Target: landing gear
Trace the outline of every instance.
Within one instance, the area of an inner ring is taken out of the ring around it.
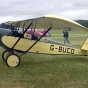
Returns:
[[[20,65],[20,57],[18,55],[14,54],[10,54],[6,57],[6,61],[5,61],[7,66],[10,67],[16,67]]]
[[[2,54],[2,58],[5,62],[7,56],[12,53],[14,52],[10,50],[5,50]]]
[[[2,54],[2,58],[5,62],[8,67],[16,67],[20,65],[20,57],[11,50],[5,50]]]

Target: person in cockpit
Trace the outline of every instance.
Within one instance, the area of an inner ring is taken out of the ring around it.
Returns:
[[[29,36],[30,39],[33,40],[37,40],[38,38],[38,37],[35,32],[31,32],[31,34]]]

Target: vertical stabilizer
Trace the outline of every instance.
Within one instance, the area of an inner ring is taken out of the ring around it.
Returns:
[[[88,50],[88,37],[82,46],[81,49],[86,50]]]

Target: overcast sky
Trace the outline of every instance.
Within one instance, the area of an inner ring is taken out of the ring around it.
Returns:
[[[34,18],[42,16],[49,14],[52,14],[62,16],[70,19],[75,20],[81,19],[88,20],[88,0],[0,0],[0,23],[10,21],[14,21],[28,19]]]

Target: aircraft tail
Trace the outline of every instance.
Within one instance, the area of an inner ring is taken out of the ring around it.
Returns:
[[[86,50],[88,50],[88,37],[85,42],[83,44],[81,48],[81,49]]]

